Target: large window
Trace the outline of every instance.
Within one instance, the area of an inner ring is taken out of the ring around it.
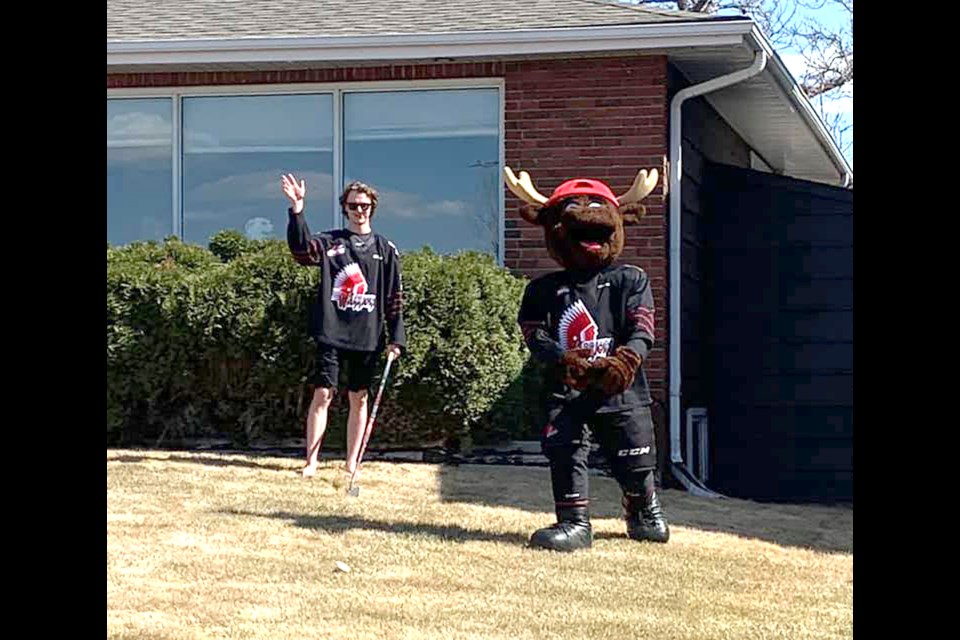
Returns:
[[[306,180],[308,192],[307,218],[314,232],[344,225],[336,199],[344,185],[357,178],[379,189],[381,202],[372,226],[407,251],[429,246],[441,254],[476,249],[501,258],[502,202],[500,119],[500,87],[437,86],[417,89],[388,82],[359,87],[322,85],[314,91],[280,86],[275,94],[224,89],[171,90],[169,95],[147,97],[134,91],[108,94],[108,240],[112,245],[179,235],[187,242],[204,245],[221,229],[235,229],[254,239],[285,238],[287,201],[280,191],[280,174],[290,172]]]
[[[172,157],[173,152],[171,99],[120,99],[107,101],[107,239],[114,244],[124,244],[138,240],[159,240],[174,233]]]
[[[238,229],[253,239],[284,238],[287,224],[286,199],[280,192],[280,174],[293,172],[306,181],[311,204],[316,203],[325,211],[333,189],[333,144],[332,95],[315,95],[220,97],[188,97],[183,99],[183,239],[188,242],[206,244],[211,236],[222,229]]]
[[[463,249],[473,249],[499,255],[500,230],[499,97],[496,89],[469,90],[369,92],[346,93],[344,97],[344,175],[346,183],[357,178],[376,187],[380,193],[380,204],[373,221],[374,229],[408,250],[426,245],[443,254]]]

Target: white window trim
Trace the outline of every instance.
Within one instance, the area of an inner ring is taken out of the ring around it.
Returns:
[[[183,184],[182,177],[181,153],[182,145],[182,109],[180,100],[172,99],[172,107],[172,178],[171,182],[172,198],[173,234],[179,238],[183,239],[182,208],[181,197]]]
[[[333,90],[333,187],[331,191],[331,228],[338,228],[344,226],[343,217],[340,211],[339,194],[341,187],[337,186],[343,184],[344,151],[343,142],[343,92],[340,88]]]
[[[168,98],[172,100],[173,210],[173,234],[182,239],[182,182],[180,158],[182,150],[182,127],[181,106],[183,98],[199,96],[261,96],[307,94],[331,94],[333,101],[333,185],[332,194],[333,228],[340,226],[338,199],[343,180],[343,142],[342,128],[343,94],[357,92],[475,89],[481,88],[498,89],[499,103],[498,125],[499,131],[498,165],[503,168],[505,161],[505,79],[484,77],[455,79],[369,81],[325,83],[299,83],[198,86],[116,88],[107,89],[107,99]],[[498,189],[498,254],[495,259],[502,267],[505,263],[505,201],[503,189]]]

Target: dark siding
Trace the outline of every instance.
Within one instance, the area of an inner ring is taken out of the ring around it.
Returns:
[[[705,280],[710,283],[703,304],[712,318],[704,340],[713,345],[710,356],[713,383],[709,405],[711,487],[731,495],[759,500],[852,501],[853,250],[852,243],[852,191],[718,164],[705,165],[701,199],[711,218]]]

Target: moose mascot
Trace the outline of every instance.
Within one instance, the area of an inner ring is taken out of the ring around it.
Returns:
[[[654,343],[654,301],[647,274],[636,266],[614,263],[624,249],[624,224],[635,224],[646,211],[640,203],[657,185],[658,171],[640,170],[631,188],[618,198],[601,180],[578,178],[561,183],[548,198],[539,193],[525,170],[517,176],[505,166],[505,181],[511,192],[523,201],[519,211],[526,222],[543,227],[547,252],[562,269],[530,281],[525,290],[518,319],[526,344],[535,358],[547,365],[547,423],[541,431],[541,445],[550,467],[557,523],[532,533],[529,546],[559,551],[591,548],[593,537],[589,514],[588,460],[591,440],[600,446],[620,487],[627,534],[631,539],[666,542],[670,536],[655,487],[656,450],[650,405],[652,401],[642,365]]]

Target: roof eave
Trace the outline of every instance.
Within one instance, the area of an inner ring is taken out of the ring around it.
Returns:
[[[768,70],[793,108],[797,110],[836,168],[842,185],[852,184],[852,170],[803,91],[787,69],[767,38],[749,18],[611,26],[435,33],[301,37],[256,37],[213,39],[183,39],[107,42],[107,71],[130,71],[141,65],[153,69],[165,66],[174,71],[178,66],[202,64],[219,65],[270,63],[324,63],[403,60],[423,60],[625,51],[668,51],[675,48],[741,46],[764,50],[770,59]]]
[[[838,172],[841,186],[850,186],[853,181],[853,171],[843,154],[826,128],[806,94],[789,71],[766,36],[760,29],[753,27],[747,38],[748,42],[758,49],[762,49],[768,56],[767,70],[777,83],[787,98],[800,115],[832,161]]]
[[[230,39],[122,41],[107,41],[107,71],[112,67],[144,65],[223,64],[268,62],[325,63],[349,61],[400,60],[613,51],[618,50],[648,50],[692,46],[723,46],[741,44],[753,25],[749,20],[727,20],[645,24],[616,26],[437,33],[345,36],[291,37],[251,37]]]

